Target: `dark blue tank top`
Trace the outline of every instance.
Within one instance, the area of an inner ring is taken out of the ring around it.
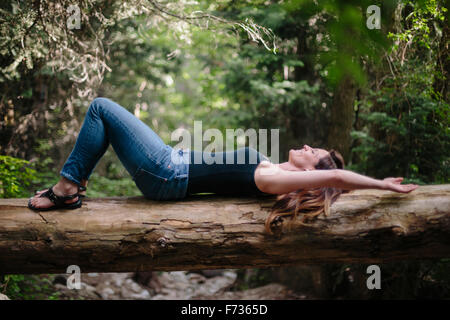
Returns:
[[[254,172],[259,163],[264,160],[269,161],[267,157],[250,147],[245,147],[233,151],[223,152],[205,152],[190,150],[189,176],[188,181],[187,194],[202,193],[232,194],[241,195],[268,195],[259,190],[256,185],[254,179]],[[207,155],[214,157],[210,159],[207,164],[206,159]],[[202,163],[195,163],[196,155]],[[227,159],[232,161],[227,162]]]

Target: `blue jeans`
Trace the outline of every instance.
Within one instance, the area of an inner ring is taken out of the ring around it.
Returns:
[[[170,146],[165,144],[153,130],[120,105],[106,98],[95,98],[91,104],[88,110],[75,145],[71,153],[60,172],[60,175],[79,185],[82,179],[88,179],[100,159],[106,151],[110,142],[118,157],[144,196],[154,200],[174,200],[184,198],[187,192],[189,165],[189,150],[175,150]]]

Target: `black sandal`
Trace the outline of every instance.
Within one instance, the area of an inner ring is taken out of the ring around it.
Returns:
[[[80,195],[78,193],[66,196],[57,196],[53,191],[53,186],[46,191],[42,193],[39,197],[46,197],[50,199],[55,205],[47,208],[40,208],[36,207],[31,204],[31,197],[28,202],[28,207],[33,210],[40,211],[46,211],[58,209],[76,209],[81,207],[82,203]],[[71,203],[65,203],[65,201],[76,198],[78,196],[78,201]]]
[[[82,192],[87,190],[88,189],[84,186],[82,186],[80,185],[78,190],[80,191],[78,192]],[[81,198],[83,198],[87,197],[87,196],[83,194],[79,194],[80,199]],[[35,190],[35,194],[37,194],[39,191],[40,190]]]
[[[78,191],[81,192],[85,191],[88,189],[84,186],[81,186],[80,184]],[[80,199],[81,198],[85,198],[87,196],[83,194],[79,194]]]

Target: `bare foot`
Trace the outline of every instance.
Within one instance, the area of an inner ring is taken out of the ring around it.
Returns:
[[[64,178],[62,178],[53,188],[55,195],[60,196],[65,196],[74,194],[78,191],[78,186],[70,181]],[[45,197],[40,197],[40,195],[48,189],[42,190],[37,193],[34,197],[32,197],[30,201],[33,206],[37,208],[48,208],[54,206],[54,204],[49,198]],[[78,196],[74,198],[64,202],[66,203],[72,203],[78,201]]]

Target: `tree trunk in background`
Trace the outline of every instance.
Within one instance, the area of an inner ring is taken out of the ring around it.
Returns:
[[[350,132],[351,132],[354,119],[354,104],[357,88],[353,80],[350,76],[344,76],[335,88],[331,108],[330,125],[328,135],[328,148],[332,148],[338,150],[342,155],[346,163],[348,163],[350,154],[351,139]]]
[[[306,40],[308,36],[307,30],[308,30],[307,25],[301,25],[297,38],[296,37],[297,42],[296,53],[298,60],[302,61],[304,65],[302,66],[294,66],[294,80],[297,82],[306,80],[311,86],[316,78],[313,61],[312,60],[313,53],[308,46],[308,42]]]
[[[189,270],[239,268],[257,268],[298,264],[329,263],[375,263],[404,260],[450,257],[450,185],[421,186],[409,195],[377,190],[359,190],[344,194],[332,205],[330,217],[321,217],[308,226],[302,226],[295,220],[289,231],[287,219],[283,222],[277,236],[268,235],[264,230],[264,223],[275,198],[241,198],[212,195],[200,195],[180,201],[167,201],[161,202],[146,200],[142,197],[91,199],[84,200],[82,208],[71,211],[62,210],[36,213],[27,208],[27,199],[0,199],[0,273],[7,274],[40,273],[64,273],[69,265],[78,265],[82,272],[117,272]]]
[[[450,36],[450,28],[448,24],[448,15],[444,15],[445,17],[442,28],[442,37],[439,44],[439,50],[436,54],[437,57],[436,70],[442,77],[435,77],[433,87],[435,91],[440,94],[440,98],[444,101],[449,101],[448,96],[448,89],[450,69],[450,58],[449,60],[450,52],[449,48]]]
[[[294,105],[285,111],[287,116],[286,127],[288,132],[287,137],[280,146],[280,152],[284,155],[288,154],[289,149],[294,148],[300,148],[305,144],[318,147],[324,145],[326,137],[326,127],[321,125],[326,120],[325,109],[318,107],[314,113],[305,111],[305,106],[298,105]],[[298,32],[296,39],[296,46],[293,53],[299,61],[303,61],[303,66],[295,65],[293,72],[293,80],[297,83],[305,80],[311,87],[317,82],[318,76],[315,66],[315,54],[316,52],[315,43],[312,36],[313,32],[307,22],[299,23],[297,28]],[[283,158],[283,161],[287,161],[287,158]],[[301,104],[301,101],[296,102]],[[305,18],[298,18],[301,20]]]

